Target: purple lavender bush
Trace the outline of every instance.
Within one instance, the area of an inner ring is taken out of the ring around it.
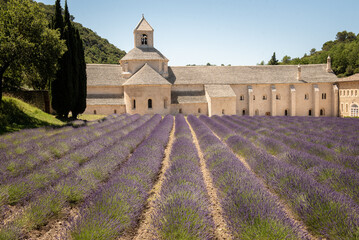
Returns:
[[[175,138],[170,155],[170,164],[169,168],[165,174],[165,179],[160,193],[160,197],[155,201],[155,212],[151,217],[154,223],[156,229],[158,238],[163,239],[210,239],[214,237],[213,234],[214,225],[209,210],[210,203],[209,198],[201,172],[197,150],[193,142],[190,129],[183,115],[176,115]]]
[[[261,181],[240,162],[240,161],[223,142],[213,135],[212,131],[194,116],[190,115],[188,119],[196,134],[208,168],[212,176],[215,185],[225,214],[225,218],[233,233],[235,239],[297,239],[299,238],[306,239],[306,235],[301,235],[298,226],[286,216],[283,210],[277,204],[277,197],[269,193]],[[200,119],[206,119],[204,116]]]
[[[132,155],[111,178],[106,184],[93,195],[93,198],[87,200],[84,205],[80,214],[80,218],[74,221],[70,229],[70,233],[73,239],[117,239],[126,229],[133,228],[137,225],[138,220],[144,209],[149,194],[148,193],[155,183],[156,177],[159,173],[164,155],[164,150],[169,138],[169,134],[173,125],[173,117],[168,114],[152,132],[149,137],[138,146],[134,151]],[[137,135],[142,135],[152,127],[147,126],[137,131],[126,139],[138,139]],[[161,116],[155,115],[156,119],[160,120]],[[132,148],[131,144],[125,146]]]

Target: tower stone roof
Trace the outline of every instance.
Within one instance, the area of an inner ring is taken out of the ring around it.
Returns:
[[[168,60],[162,53],[155,48],[151,47],[148,47],[144,48],[134,48],[127,53],[121,60],[121,61],[132,60]]]
[[[301,80],[297,80],[297,75],[298,67],[294,65],[280,65],[272,66],[274,65],[256,66],[196,66],[174,67],[169,67],[169,81],[175,85],[182,84],[204,84],[208,85],[237,84],[278,84],[285,83],[289,84],[300,83],[304,83],[337,82],[338,79],[335,74],[326,72],[326,64],[314,64],[310,65],[302,65],[301,70],[302,71]]]
[[[143,15],[142,18],[138,24],[137,25],[135,29],[136,32],[136,30],[139,31],[154,31],[154,30],[146,20]]]
[[[123,84],[124,86],[133,85],[171,85],[167,80],[158,73],[150,66],[147,63],[141,68],[131,77]]]

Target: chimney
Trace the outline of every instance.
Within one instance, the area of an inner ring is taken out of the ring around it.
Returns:
[[[301,71],[301,67],[302,66],[298,65],[297,78],[297,80],[301,80],[302,78]]]
[[[332,73],[333,71],[331,67],[331,60],[330,56],[328,56],[327,61],[327,66],[326,70],[328,73]]]

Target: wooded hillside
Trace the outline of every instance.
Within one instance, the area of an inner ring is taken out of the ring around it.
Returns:
[[[332,68],[334,72],[338,77],[342,77],[349,76],[356,73],[359,73],[359,33],[357,36],[352,32],[343,31],[337,33],[335,41],[328,41],[323,44],[322,49],[318,52],[314,47],[310,50],[309,54],[304,54],[303,58],[293,58],[292,60],[290,56],[284,56],[282,60],[279,64],[318,64],[327,62],[327,57],[330,56],[332,60]]]
[[[120,59],[126,54],[126,52],[118,48],[112,44],[106,39],[101,37],[94,32],[90,29],[83,26],[80,23],[74,22],[75,27],[78,29],[83,42],[85,53],[85,59],[86,63],[111,64],[117,64]],[[54,14],[55,6],[53,5],[47,5],[42,3],[38,3],[44,11],[48,17],[50,22]],[[75,19],[71,16],[73,21]]]

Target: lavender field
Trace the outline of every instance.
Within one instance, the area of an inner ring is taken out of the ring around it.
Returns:
[[[0,239],[189,239],[359,239],[359,119],[297,117],[193,116],[125,115],[111,115],[102,120],[58,128],[46,128],[30,129],[0,136]]]

